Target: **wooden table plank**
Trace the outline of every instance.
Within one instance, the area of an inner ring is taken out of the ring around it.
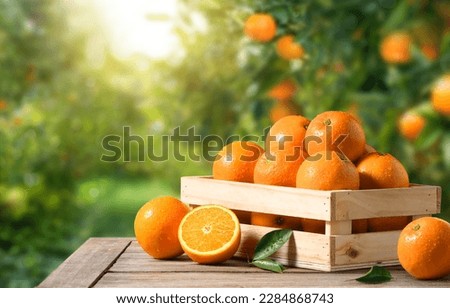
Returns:
[[[146,254],[133,238],[91,238],[84,244],[46,279],[38,287],[113,287],[180,288],[191,287],[198,288],[211,287],[215,288],[232,287],[263,287],[267,288],[328,287],[429,287],[436,288],[441,287],[450,288],[450,275],[440,280],[426,281],[420,281],[413,278],[399,266],[389,268],[394,280],[378,285],[365,285],[354,280],[363,275],[368,269],[362,269],[329,273],[306,269],[289,267],[284,273],[277,274],[261,270],[253,266],[244,260],[233,258],[224,263],[217,265],[201,265],[197,264],[184,255],[172,260],[156,260]]]
[[[76,251],[46,278],[38,287],[90,287],[94,285],[118,258],[129,245],[133,239],[129,238],[90,238]]]
[[[121,287],[148,288],[223,288],[242,288],[246,287],[261,288],[289,288],[310,287],[329,288],[355,287],[362,288],[385,287],[389,288],[396,287],[425,287],[429,288],[446,287],[450,287],[450,280],[420,281],[411,278],[407,273],[402,270],[394,270],[390,269],[394,279],[386,283],[375,285],[370,285],[357,282],[355,278],[359,277],[364,271],[359,270],[350,272],[328,273],[323,272],[317,273],[298,273],[286,271],[286,272],[279,274],[260,271],[259,273],[247,273],[225,272],[110,272],[106,273],[98,282],[94,287],[105,288]]]
[[[217,265],[200,265],[192,261],[184,255],[172,260],[156,260],[147,255],[134,239],[121,256],[98,282],[94,287],[219,287],[346,287],[374,287],[374,285],[365,285],[354,280],[366,273],[366,269],[329,273],[299,268],[289,267],[283,274],[276,274],[264,271],[250,264],[244,260],[233,258],[224,263]],[[391,282],[375,286],[382,287],[450,287],[450,276],[442,280],[428,281],[419,281],[413,278],[399,266],[388,267],[394,278]]]

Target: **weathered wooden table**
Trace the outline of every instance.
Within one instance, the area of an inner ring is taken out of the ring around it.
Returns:
[[[37,287],[148,287],[152,288],[163,287],[196,287],[220,288],[225,287],[263,287],[278,288],[287,287],[291,288],[302,287],[435,287],[450,287],[450,276],[435,281],[422,281],[416,280],[410,276],[399,266],[389,268],[393,277],[392,282],[376,285],[365,285],[354,280],[365,273],[368,269],[329,273],[297,268],[288,268],[284,273],[278,274],[264,271],[253,266],[242,260],[232,259],[220,265],[199,265],[189,260],[185,255],[173,260],[156,260],[150,257],[143,251],[134,238],[90,238]]]

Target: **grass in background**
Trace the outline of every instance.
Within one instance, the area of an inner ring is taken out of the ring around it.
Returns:
[[[134,236],[133,224],[135,215],[140,207],[146,202],[158,196],[170,195],[178,198],[179,194],[169,183],[159,180],[147,178],[98,177],[84,181],[79,184],[77,201],[79,205],[88,209],[86,218],[83,223],[83,232],[86,237],[121,237]]]

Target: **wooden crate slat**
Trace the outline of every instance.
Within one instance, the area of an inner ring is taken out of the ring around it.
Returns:
[[[365,190],[343,191],[333,192],[333,219],[338,220],[348,220],[365,218],[395,216],[429,215],[439,213],[441,201],[441,192],[440,187],[424,185],[415,185],[408,188],[387,189]]]
[[[363,264],[367,264],[369,263],[373,265],[379,262],[387,262],[390,264],[398,264],[397,249],[397,242],[401,231],[390,231],[388,232],[378,232],[349,235],[343,235],[333,236],[335,256],[333,266],[338,265],[349,265],[348,268],[352,268],[352,265]],[[339,268],[343,269],[346,267],[341,267]]]
[[[290,241],[278,250],[271,258],[275,259],[281,263],[288,266],[303,267],[320,270],[330,271],[330,238],[326,235],[294,231]],[[273,228],[241,224],[241,233],[242,235],[240,247],[235,255],[246,260],[251,260],[256,244],[263,235],[275,229]]]
[[[423,185],[413,185],[408,188],[401,188],[368,190],[318,191],[305,189],[216,180],[209,177],[190,176],[181,178],[181,198],[183,202],[199,205],[206,204],[222,204],[232,209],[301,217],[332,221],[336,221],[378,217],[429,215],[439,213],[441,204],[441,188],[437,186]]]
[[[110,267],[131,242],[131,238],[90,238],[76,251],[69,257],[42,282],[37,286],[42,288],[49,287],[65,288],[76,287],[90,287],[94,285]]]
[[[324,220],[326,221],[326,234],[318,234],[296,231],[288,244],[281,248],[273,257],[284,265],[327,271],[335,271],[369,267],[376,264],[390,265],[398,263],[396,251],[397,241],[400,231],[355,234],[351,234],[352,220],[377,217],[404,216],[419,217],[439,213],[441,204],[441,188],[437,186],[411,184],[408,188],[361,190],[346,190],[322,191],[285,187],[215,180],[210,177],[182,177],[181,182],[181,200],[192,205],[220,204],[235,210],[248,211]],[[241,223],[242,229],[242,241],[237,256],[246,259],[250,259],[256,244],[263,235],[274,229],[260,226],[253,226]]]
[[[291,240],[270,257],[287,266],[305,268],[329,272],[361,268],[366,268],[377,264],[388,266],[399,264],[396,252],[396,245],[400,231],[380,232],[346,235],[332,236],[296,231],[294,231]],[[275,229],[273,228],[241,224],[242,236],[241,244],[235,256],[247,260],[251,260],[254,249],[259,239],[265,234]]]
[[[330,206],[330,192],[326,191],[317,191],[295,188],[244,183],[228,181],[214,180],[209,177],[181,177],[181,200],[186,203],[199,205],[210,204],[219,204],[224,205],[232,209],[247,211],[254,211],[275,214],[327,220],[331,219]]]

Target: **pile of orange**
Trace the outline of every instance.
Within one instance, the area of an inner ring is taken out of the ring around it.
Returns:
[[[349,190],[395,188],[409,187],[408,173],[400,161],[390,154],[378,152],[367,143],[366,137],[360,120],[350,112],[338,111],[325,111],[311,120],[301,116],[293,101],[298,88],[293,80],[285,79],[268,91],[267,96],[277,101],[270,114],[273,125],[265,139],[265,150],[253,141],[235,141],[225,146],[217,155],[212,167],[213,179],[319,190]],[[193,209],[176,198],[167,196],[154,199],[143,205],[136,214],[134,225],[135,236],[140,246],[151,256],[157,259],[170,259],[185,254],[200,264],[213,264],[226,261],[236,253],[240,244],[241,234],[239,216],[246,217],[251,224],[276,228],[287,228],[316,233],[325,233],[325,221],[289,216],[252,212],[232,211],[220,205],[203,205]],[[450,224],[437,218],[427,217],[412,221],[409,216],[352,220],[352,233],[357,233],[402,230],[397,246],[400,263],[413,276],[419,279],[436,279],[450,274]],[[244,32],[249,39],[262,43],[274,42],[274,48],[279,57],[288,61],[305,58],[306,52],[293,33],[277,36],[277,22],[269,13],[255,13],[245,21]],[[411,61],[413,38],[407,32],[397,32],[386,35],[380,46],[380,54],[384,61],[391,64],[403,64]],[[446,74],[437,81],[431,91],[433,109],[445,116],[450,116],[450,75]],[[426,124],[425,118],[417,113],[408,110],[398,119],[398,128],[402,135],[409,140],[417,139]],[[422,44],[420,48],[431,61],[439,56],[435,45]],[[6,102],[0,100],[0,110],[8,108]]]
[[[328,111],[318,115],[311,120],[299,115],[285,117],[274,123],[266,137],[265,151],[256,143],[249,141],[236,141],[227,145],[219,152],[213,165],[213,179],[293,187],[318,190],[352,190],[409,187],[409,177],[402,164],[390,154],[382,154],[367,144],[364,132],[360,122],[350,113],[341,111]],[[168,259],[177,257],[184,253],[199,264],[213,264],[223,262],[231,258],[237,251],[240,244],[241,235],[239,214],[219,205],[205,205],[192,208],[173,197],[161,197],[152,200],[143,205],[136,214],[134,225],[136,238],[143,250],[156,259]],[[419,279],[434,279],[448,275],[450,271],[450,224],[440,219],[429,217],[412,221],[410,216],[361,219],[352,221],[352,233],[357,233],[402,230],[398,243],[398,255],[401,264],[411,275]],[[325,221],[289,216],[252,212],[248,220],[250,224],[275,228],[286,228],[315,233],[325,233]]]
[[[403,165],[391,154],[378,152],[367,144],[365,134],[361,123],[351,113],[342,111],[325,111],[311,120],[299,115],[292,115],[281,118],[270,129],[265,141],[265,152],[255,143],[234,142],[226,146],[219,154],[213,165],[213,179],[248,182],[259,184],[284,186],[320,190],[347,190],[393,188],[409,187],[409,177]],[[251,213],[251,222],[256,225],[263,225],[272,227],[289,228],[311,232],[324,233],[326,222],[312,219],[298,219],[284,215],[275,215],[260,213]],[[383,217],[353,222],[353,232],[400,230],[411,221],[410,217]],[[244,147],[248,151],[247,155],[243,155]]]

